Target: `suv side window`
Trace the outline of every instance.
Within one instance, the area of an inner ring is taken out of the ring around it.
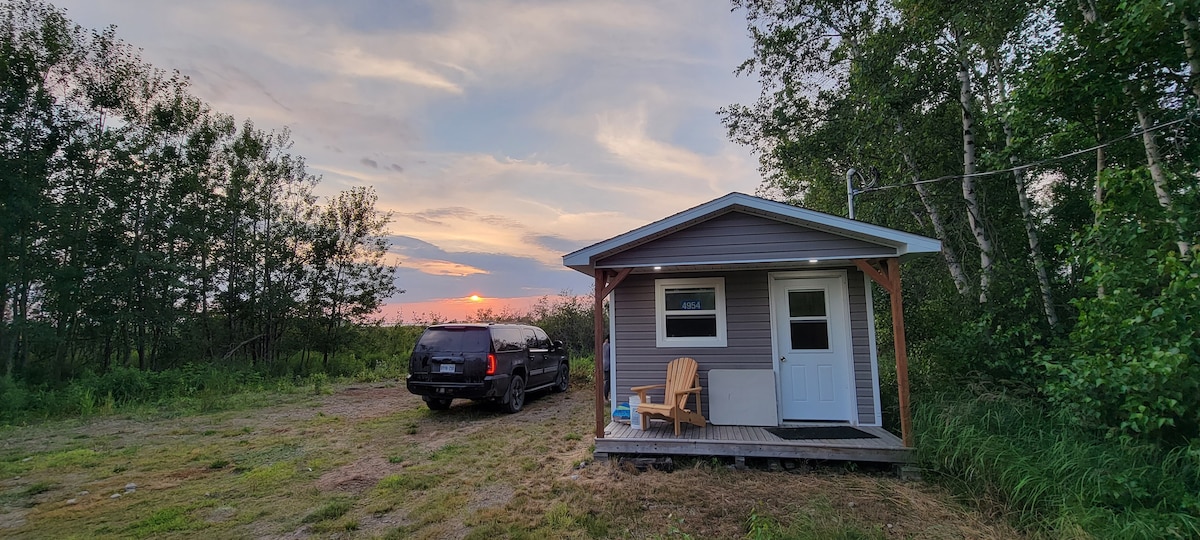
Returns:
[[[523,349],[523,337],[518,329],[502,328],[494,328],[492,331],[494,345],[496,352],[504,352],[519,351]]]
[[[536,337],[537,343],[537,347],[541,349],[551,349],[551,343],[549,338],[543,330],[539,328],[534,328],[534,332]]]
[[[533,330],[529,328],[522,329],[522,331],[526,344],[529,349],[537,349],[538,347],[537,340]]]

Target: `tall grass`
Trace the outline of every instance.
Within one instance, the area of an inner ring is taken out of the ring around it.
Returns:
[[[102,374],[86,372],[81,376],[57,385],[40,384],[32,385],[6,377],[0,377],[0,422],[21,422],[43,418],[78,416],[109,413],[119,409],[146,405],[177,406],[207,410],[219,408],[225,397],[233,394],[268,389],[279,390],[292,385],[282,385],[257,372],[246,370],[234,370],[188,364],[181,368],[158,371],[146,371],[130,368],[118,367]]]
[[[939,396],[920,405],[915,411],[914,420],[918,458],[934,479],[940,479],[961,493],[978,501],[996,501],[1017,526],[1038,535],[1057,538],[1200,538],[1200,443],[1167,451],[1152,445],[1135,445],[1104,438],[1070,418],[1053,414],[1034,402],[1004,396],[956,397]]]
[[[570,364],[571,384],[575,386],[591,386],[595,380],[595,368],[594,355],[580,355],[570,357]]]
[[[328,385],[339,380],[375,381],[402,377],[407,370],[407,362],[391,359],[366,364],[352,353],[337,357],[331,364],[344,367],[334,372],[338,378],[316,371],[303,375],[295,373],[276,374],[266,369],[236,368],[189,364],[182,367],[156,371],[148,371],[124,367],[116,367],[102,374],[88,372],[59,384],[31,384],[8,377],[0,377],[0,423],[21,423],[43,419],[111,413],[120,410],[147,406],[188,411],[208,412],[236,407],[239,401],[228,399],[237,394],[257,394],[265,391],[292,392],[308,388],[319,394],[328,390]]]

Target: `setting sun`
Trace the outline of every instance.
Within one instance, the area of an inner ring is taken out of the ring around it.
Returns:
[[[471,295],[468,299],[474,302],[478,302],[482,300],[481,296],[475,295]]]

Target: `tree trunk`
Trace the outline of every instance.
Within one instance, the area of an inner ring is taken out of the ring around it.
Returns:
[[[209,299],[212,287],[209,272],[209,254],[207,248],[202,248],[200,254],[200,291],[198,291],[198,298],[200,303],[201,319],[201,325],[208,357],[211,361],[217,359],[217,355],[215,347],[215,340],[209,310]]]
[[[1058,324],[1058,319],[1054,303],[1051,285],[1048,277],[1047,266],[1041,251],[1039,237],[1026,188],[1024,175],[1021,169],[1013,172],[1023,224],[1025,229],[1029,248],[1038,281],[1046,319],[1051,328],[1056,328]],[[1012,140],[1011,128],[1004,119],[1004,129],[1006,136],[1006,144],[1011,148]],[[1013,156],[1010,162],[1016,165],[1017,159]]]
[[[110,369],[112,352],[112,338],[111,334],[106,332],[104,339],[104,343],[102,351],[102,372],[106,372]]]
[[[68,330],[67,314],[65,310],[60,308],[55,318],[55,350],[53,359],[50,367],[54,380],[60,380],[63,374],[67,356]]]
[[[1161,207],[1168,210],[1172,209],[1172,202],[1168,187],[1165,173],[1162,168],[1162,161],[1161,154],[1153,133],[1149,130],[1152,126],[1144,106],[1138,104],[1137,109],[1137,115],[1140,127],[1143,131],[1142,136],[1145,152],[1157,199]]]
[[[914,185],[921,201],[929,217],[937,238],[942,244],[941,252],[945,260],[957,290],[962,296],[969,296],[972,292],[969,280],[951,244],[942,218],[926,185],[918,183]],[[920,179],[919,170],[911,153],[907,149],[903,149],[901,153],[909,169],[914,182]],[[902,126],[898,126],[898,131],[902,130]]]
[[[29,349],[28,336],[28,316],[29,296],[32,278],[30,274],[28,259],[30,255],[30,244],[27,233],[21,233],[18,264],[18,280],[13,312],[14,335],[10,339],[10,353],[14,363],[14,371],[23,373],[27,369]]]
[[[1196,40],[1196,35],[1200,30],[1200,24],[1195,20],[1189,17],[1186,11],[1181,10],[1180,18],[1183,25],[1183,41],[1189,69],[1189,77],[1191,89],[1194,95],[1200,100],[1200,47]],[[1178,243],[1182,256],[1186,258],[1191,255],[1190,247],[1181,232],[1181,238]]]
[[[1098,19],[1098,13],[1092,0],[1079,0],[1078,5],[1080,10],[1083,15],[1086,22],[1089,23],[1095,23]]]
[[[13,377],[13,359],[9,352],[8,341],[10,340],[8,330],[10,323],[8,315],[10,313],[8,305],[8,284],[6,274],[0,274],[0,353],[4,358],[4,376],[9,377]],[[3,245],[0,245],[0,264],[7,264],[6,255]]]
[[[942,243],[942,253],[959,294],[966,296],[972,292],[969,280],[954,250],[949,243],[949,238],[943,220],[932,199],[927,186],[917,183],[916,187],[919,197],[929,216],[937,237]]]
[[[1097,148],[1095,185],[1093,196],[1097,212],[1094,216],[1094,224],[1099,224],[1099,216],[1098,212],[1104,198],[1104,193],[1102,183],[1102,174],[1106,167],[1106,158],[1103,147]],[[1099,20],[1098,12],[1092,0],[1079,0],[1078,6],[1087,24],[1096,24]],[[1103,144],[1103,137],[1101,131],[1101,115],[1099,105],[1094,105],[1094,112],[1096,136],[1096,145]],[[1105,288],[1101,284],[1097,289],[1098,298],[1105,298]]]
[[[1189,77],[1193,94],[1200,100],[1200,54],[1195,36],[1199,30],[1197,21],[1190,19],[1186,11],[1181,11],[1181,22],[1184,26],[1183,33],[1183,40],[1189,68]]]
[[[954,37],[958,55],[958,77],[960,84],[959,98],[961,107],[963,151],[964,160],[963,164],[964,176],[962,180],[963,197],[966,204],[970,228],[980,249],[980,274],[979,303],[987,303],[991,279],[993,250],[985,229],[982,209],[977,197],[973,176],[976,172],[976,148],[974,132],[973,103],[973,92],[969,56],[959,35],[955,33]]]
[[[1039,285],[1046,320],[1051,328],[1057,328],[1058,319],[1054,305],[1053,295],[1044,258],[1041,251],[1038,232],[1029,199],[1023,170],[1017,168],[1014,172],[1015,186],[1023,223],[1025,229],[1031,257]],[[1004,133],[1006,150],[1010,150],[1009,162],[1015,166],[1019,164],[1016,156],[1011,153],[1014,140],[1013,132],[1005,106],[1007,99],[1007,89],[999,60],[993,56],[992,66],[996,76],[998,97],[1001,104],[999,115]]]
[[[1103,188],[1101,182],[1101,177],[1103,172],[1106,168],[1106,157],[1103,146],[1097,147],[1096,162],[1096,173],[1094,191],[1094,203],[1098,209],[1103,200]],[[1101,119],[1098,105],[1094,109],[1096,145],[1101,145],[1103,141],[1101,130]]]
[[[1148,164],[1158,202],[1167,211],[1168,217],[1175,225],[1177,236],[1176,244],[1181,256],[1187,258],[1190,253],[1190,245],[1186,239],[1182,228],[1176,218],[1166,175],[1162,167],[1162,157],[1153,132],[1149,130],[1152,126],[1144,105],[1137,101],[1136,110]],[[1132,94],[1126,85],[1127,94]]]

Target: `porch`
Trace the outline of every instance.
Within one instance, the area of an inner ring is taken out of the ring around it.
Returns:
[[[609,454],[686,455],[728,457],[765,457],[769,458],[862,461],[904,464],[913,462],[913,449],[905,446],[902,440],[881,427],[856,426],[857,430],[873,436],[872,438],[786,440],[761,427],[708,425],[703,428],[687,425],[677,437],[669,424],[655,423],[647,430],[635,430],[627,423],[611,422],[604,428],[604,437],[595,439],[595,456],[599,459],[607,458]]]

